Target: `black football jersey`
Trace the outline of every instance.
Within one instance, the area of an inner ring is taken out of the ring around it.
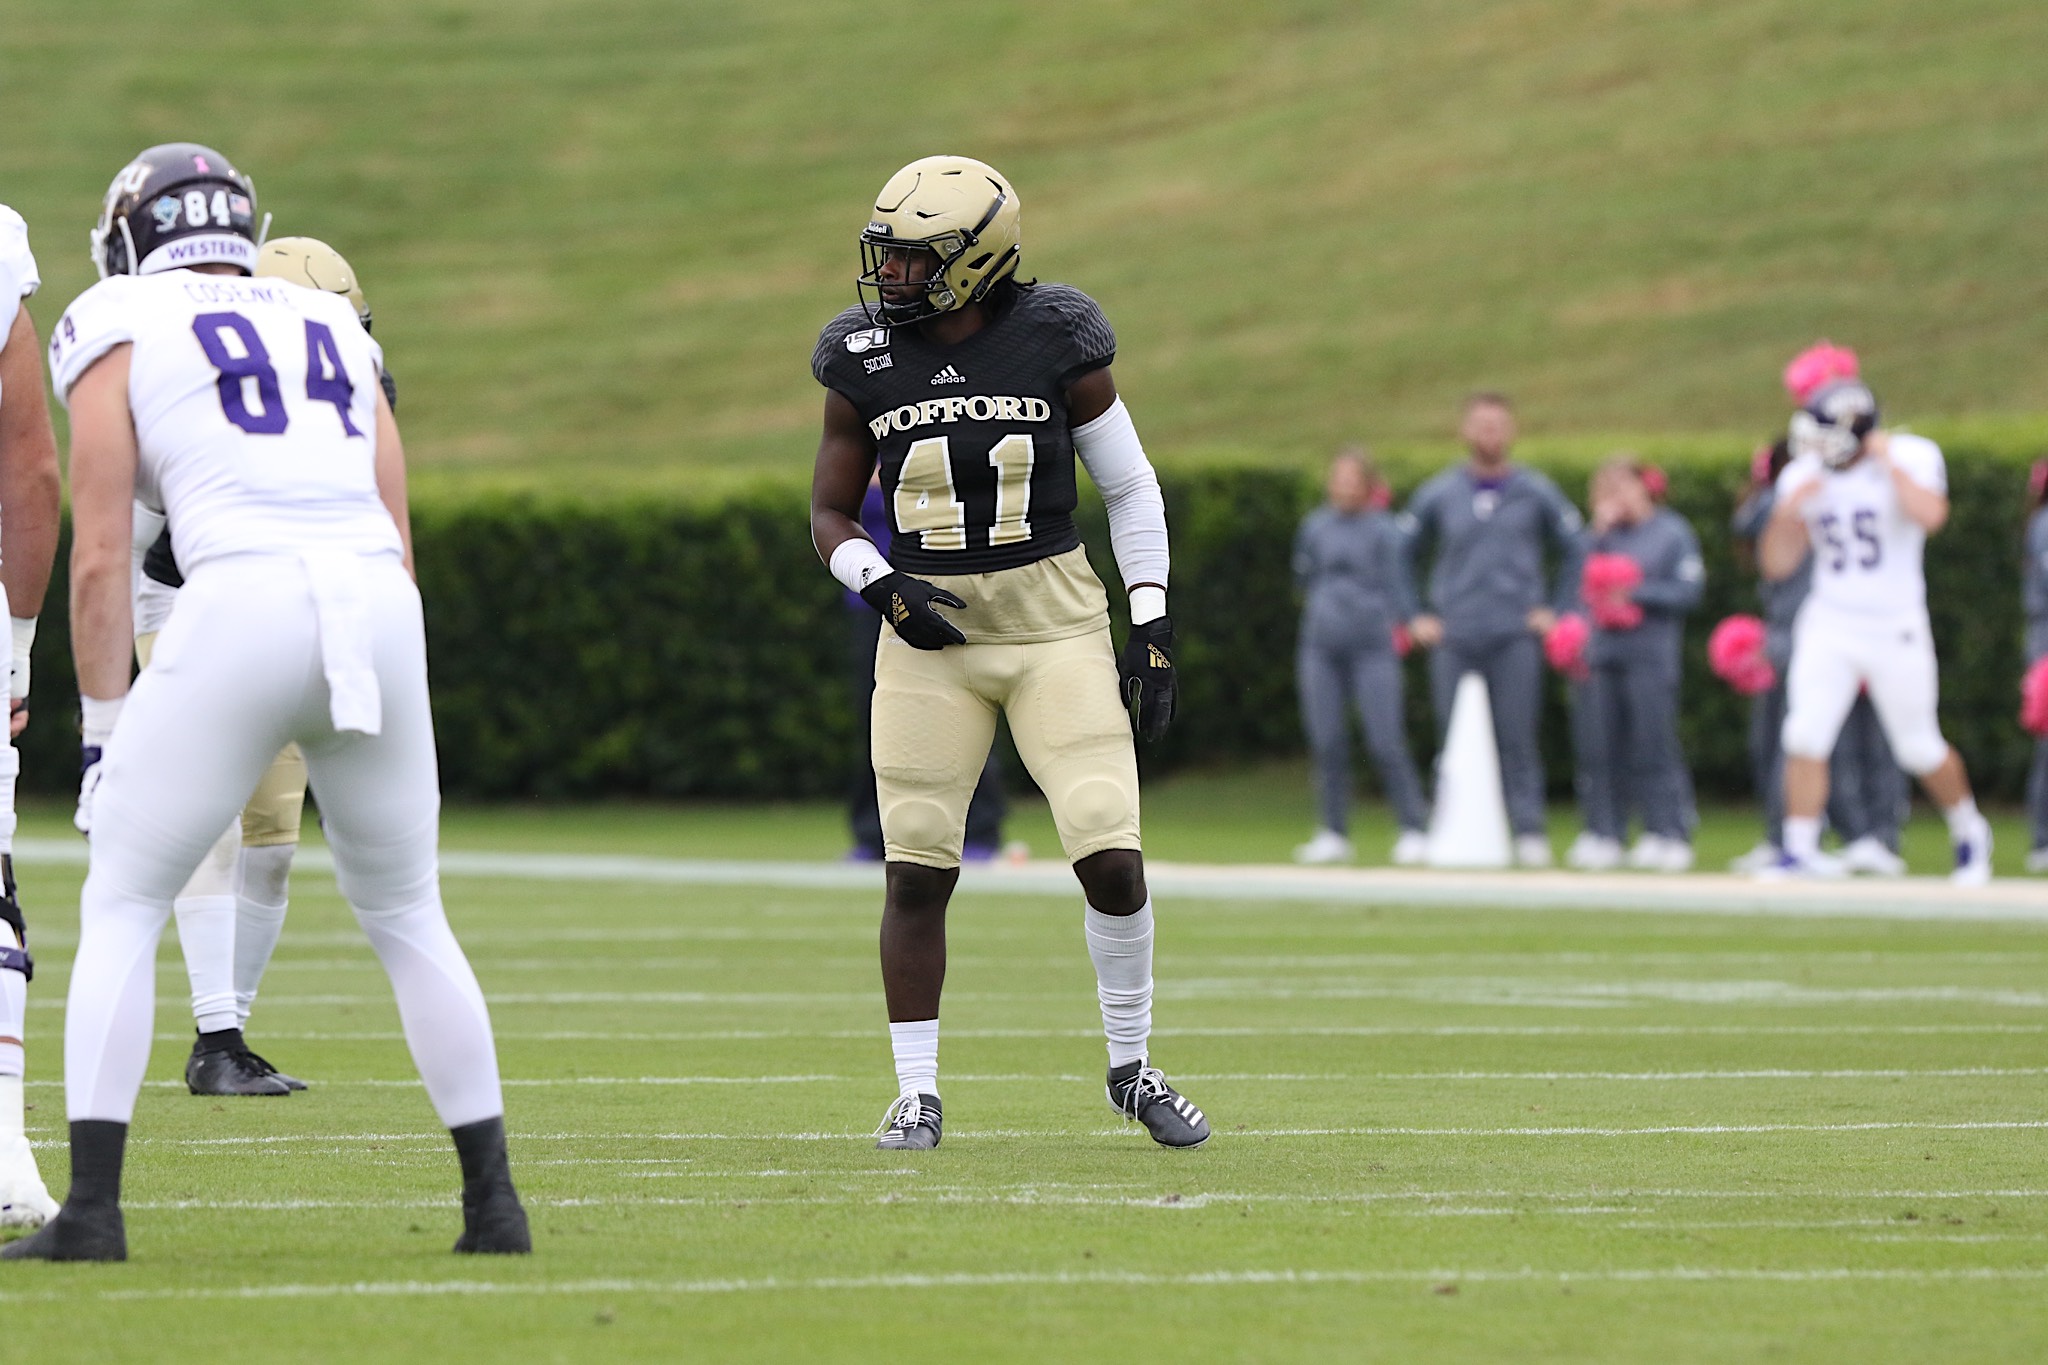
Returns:
[[[892,530],[891,564],[905,572],[931,574],[981,573],[1017,567],[1075,549],[1080,543],[1073,519],[1078,487],[1065,392],[1079,377],[1113,362],[1115,335],[1092,298],[1066,285],[1018,285],[987,326],[956,345],[940,346],[926,340],[917,327],[879,328],[860,307],[849,308],[825,327],[813,356],[817,381],[849,399],[873,433]]]

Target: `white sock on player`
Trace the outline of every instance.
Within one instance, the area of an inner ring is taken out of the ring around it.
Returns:
[[[27,980],[21,972],[0,967],[0,1139],[20,1135],[22,1131],[21,1087],[25,1073],[25,1031]],[[0,924],[0,946],[19,946],[10,925]],[[6,1089],[10,1084],[13,1088],[11,1105]]]
[[[1816,817],[1796,817],[1787,815],[1783,823],[1784,851],[1797,858],[1811,860],[1819,851],[1821,820]]]
[[[937,1095],[939,1020],[892,1022],[889,1026],[900,1095]]]
[[[1982,816],[1973,796],[1966,795],[1956,805],[1946,808],[1943,813],[1952,839],[1960,841],[1973,835]]]
[[[503,1105],[498,1065],[487,1007],[470,965],[448,924],[438,893],[427,902],[396,911],[355,912],[391,981],[409,1050],[442,1124],[451,1128],[503,1115]]]
[[[1150,900],[1134,914],[1126,916],[1106,915],[1089,906],[1085,912],[1087,945],[1098,979],[1098,995],[1112,1068],[1145,1059],[1152,1019],[1154,919]]]
[[[297,842],[284,844],[245,847],[241,850],[237,875],[233,975],[234,1006],[239,1020],[245,1024],[282,931],[287,911],[289,874]]]
[[[206,896],[182,896],[173,904],[178,936],[192,992],[192,1009],[196,1028],[203,1033],[239,1028],[233,977],[236,925],[236,901],[232,896],[210,895]]]
[[[234,987],[234,964],[236,949],[236,899],[233,891],[241,828],[237,819],[210,848],[173,904],[179,939],[190,982],[195,1023],[202,1033],[239,1028]]]

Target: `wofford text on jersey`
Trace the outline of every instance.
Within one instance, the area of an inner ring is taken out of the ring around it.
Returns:
[[[1034,397],[979,396],[954,396],[927,400],[896,408],[872,420],[869,425],[876,439],[924,425],[958,422],[964,417],[977,421],[1010,421],[1040,423],[1051,419],[1051,406],[1046,400]]]

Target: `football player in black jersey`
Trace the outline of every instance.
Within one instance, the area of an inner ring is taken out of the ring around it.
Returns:
[[[880,939],[884,984],[900,1091],[878,1132],[880,1148],[935,1148],[942,1132],[937,1080],[938,1011],[946,963],[945,912],[959,873],[967,805],[1002,711],[1027,766],[1048,799],[1062,843],[1086,894],[1086,931],[1109,1048],[1108,1100],[1167,1147],[1195,1147],[1210,1136],[1208,1120],[1148,1062],[1154,923],[1140,849],[1134,730],[1156,740],[1173,714],[1172,628],[1166,613],[1168,542],[1160,487],[1110,375],[1116,339],[1093,300],[1069,286],[1019,282],[1019,198],[1005,179],[980,161],[942,155],[913,162],[887,181],[861,238],[860,303],[826,325],[813,356],[814,375],[828,390],[812,495],[813,543],[836,577],[882,614],[871,739],[886,850],[886,891]],[[1106,597],[1074,527],[1077,455],[1102,493],[1133,622],[1120,663],[1111,645]],[[895,534],[887,560],[858,524],[862,496],[878,463]]]

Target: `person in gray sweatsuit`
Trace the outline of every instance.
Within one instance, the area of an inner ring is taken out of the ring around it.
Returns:
[[[1292,558],[1295,580],[1306,596],[1298,637],[1297,676],[1302,713],[1314,770],[1321,825],[1314,838],[1295,851],[1299,862],[1345,862],[1352,854],[1347,830],[1352,778],[1348,712],[1357,707],[1367,749],[1402,831],[1393,854],[1397,864],[1422,861],[1427,810],[1405,733],[1402,664],[1395,636],[1417,612],[1401,533],[1385,510],[1385,485],[1361,449],[1342,451],[1330,464],[1327,501],[1304,518],[1295,539]]]
[[[1906,870],[1896,851],[1909,792],[1869,697],[1859,696],[1848,714],[1830,760],[1828,823],[1843,842],[1843,858],[1851,872],[1894,876]],[[1753,698],[1749,744],[1755,783],[1763,803],[1764,842],[1735,862],[1738,870],[1752,871],[1775,862],[1781,848],[1784,812],[1782,733],[1795,618],[1811,587],[1811,557],[1791,577],[1777,581],[1759,579],[1759,601],[1766,628],[1765,654],[1777,674],[1776,686]],[[1775,507],[1775,480],[1789,459],[1786,439],[1777,440],[1758,471],[1762,476],[1731,518],[1731,532],[1737,541],[1755,544]]]
[[[1626,835],[1632,807],[1640,814],[1643,836],[1629,858],[1634,866],[1673,873],[1690,869],[1693,813],[1690,780],[1678,733],[1682,635],[1685,616],[1698,605],[1704,588],[1704,568],[1697,537],[1683,517],[1654,501],[1637,460],[1624,456],[1609,460],[1596,471],[1589,491],[1593,515],[1588,554],[1625,557],[1641,570],[1641,581],[1621,595],[1617,605],[1631,621],[1602,620],[1602,613],[1587,601],[1592,633],[1585,656],[1590,671],[1583,692],[1584,723],[1599,737],[1589,748],[1603,760],[1604,771],[1586,775],[1579,784],[1588,834],[1616,856]]]
[[[2026,624],[2025,655],[2029,668],[2048,655],[2048,461],[2041,461],[2030,472],[2029,488],[2031,508],[2026,527],[2023,581],[2023,603]],[[2028,872],[2048,872],[2048,738],[2036,738],[2025,791],[2032,829],[2030,850],[2026,864]]]
[[[1515,431],[1511,405],[1499,394],[1483,393],[1468,399],[1460,429],[1471,459],[1432,478],[1415,494],[1400,517],[1411,576],[1431,548],[1436,553],[1428,577],[1428,608],[1409,623],[1415,643],[1431,649],[1432,697],[1442,735],[1447,729],[1458,683],[1466,672],[1478,672],[1487,684],[1517,862],[1527,866],[1548,866],[1551,857],[1545,832],[1544,777],[1538,739],[1544,679],[1541,641],[1575,594],[1584,543],[1583,521],[1577,509],[1545,475],[1509,462]],[[1558,560],[1555,576],[1546,571],[1546,549]]]

